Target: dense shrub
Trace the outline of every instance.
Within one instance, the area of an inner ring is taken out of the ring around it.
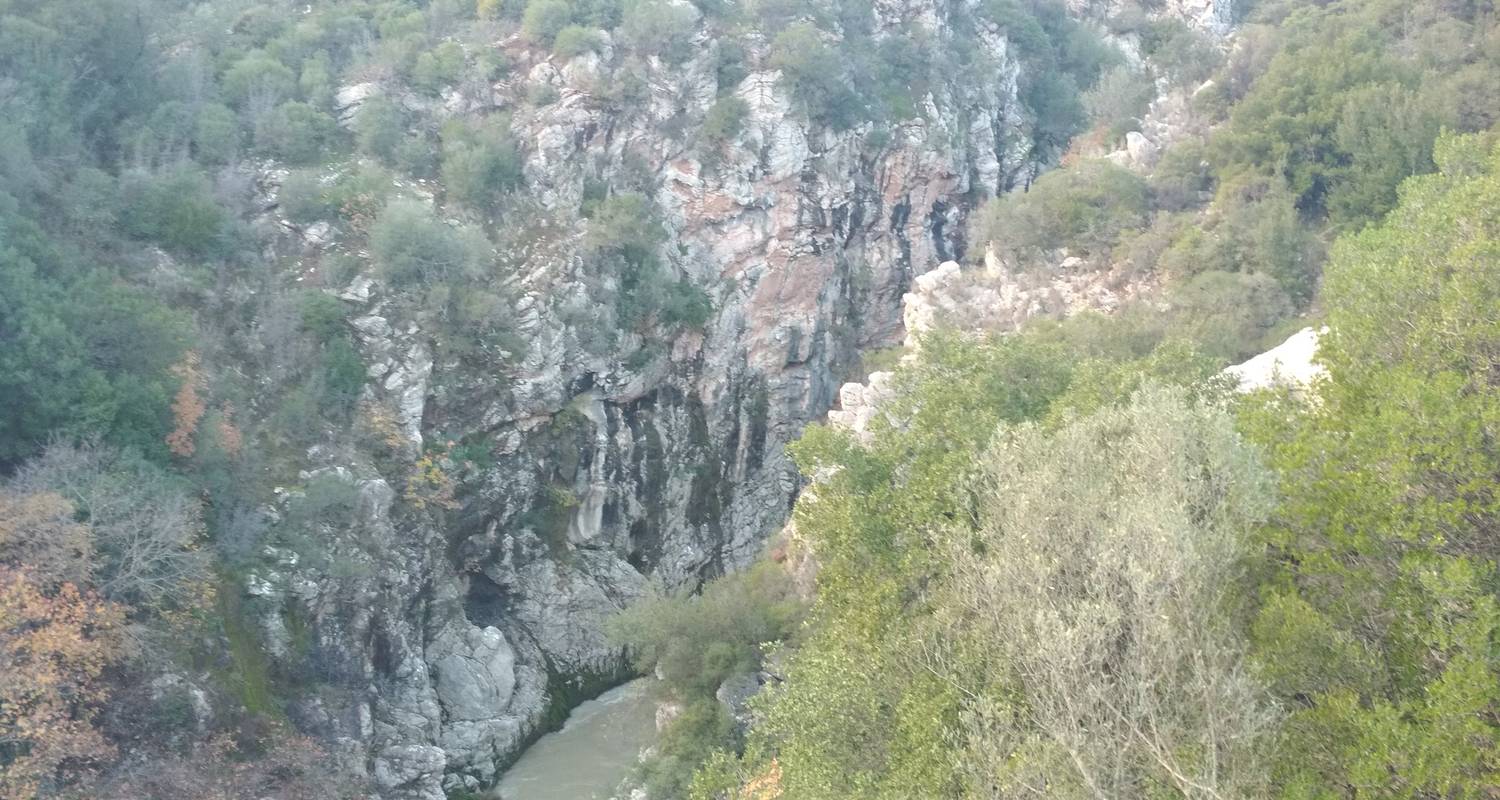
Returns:
[[[376,96],[368,99],[360,106],[354,119],[355,140],[357,149],[361,152],[376,157],[388,164],[397,162],[397,153],[405,134],[405,125],[402,112],[394,102],[383,96]]]
[[[294,95],[296,88],[296,79],[293,71],[267,52],[258,50],[248,53],[233,63],[224,73],[221,79],[221,88],[226,98],[235,105],[244,106],[254,101],[265,106],[271,106]]]
[[[1123,231],[1145,225],[1150,209],[1148,188],[1144,180],[1134,173],[1104,161],[1087,161],[1073,167],[1059,169],[1042,176],[1026,192],[1017,192],[997,198],[985,207],[977,217],[971,242],[980,251],[991,243],[998,252],[1015,262],[1044,250],[1059,248],[1075,249],[1092,254],[1104,253],[1115,244]]]
[[[569,0],[528,0],[522,20],[522,29],[529,38],[541,45],[550,46],[558,34],[567,26],[573,22],[574,9]]]
[[[232,110],[220,104],[205,104],[197,113],[194,123],[192,141],[194,157],[202,163],[213,165],[228,163],[238,154],[241,137],[239,123]]]
[[[467,226],[450,226],[435,216],[431,208],[417,201],[398,199],[390,202],[375,221],[370,233],[370,246],[373,258],[386,279],[399,286],[417,284],[429,285],[444,282],[474,279],[481,276],[491,258],[490,247],[482,232]]]
[[[290,172],[284,180],[278,195],[278,202],[281,212],[290,220],[304,224],[320,220],[351,219],[357,226],[363,224],[384,205],[384,201],[392,190],[392,177],[382,169],[369,165],[361,165],[353,170],[325,175],[318,170],[299,170]]]
[[[682,62],[693,54],[691,43],[698,15],[691,6],[665,0],[637,0],[626,7],[620,30],[625,41],[642,53],[659,55],[670,63]]]
[[[736,96],[730,95],[719,98],[708,111],[700,130],[705,140],[711,143],[717,144],[736,138],[742,130],[745,120],[749,113],[749,106],[744,100]]]
[[[226,246],[225,231],[228,221],[227,215],[216,199],[211,184],[202,173],[185,164],[156,173],[130,172],[121,178],[120,189],[122,198],[120,222],[128,234],[157,243],[169,250],[197,257],[206,257],[222,254]]]
[[[266,153],[291,163],[306,164],[319,160],[335,146],[339,133],[337,123],[330,115],[300,101],[289,101],[279,106],[256,125],[255,136],[257,146]]]
[[[852,80],[838,51],[823,41],[823,35],[810,23],[800,22],[789,26],[780,32],[772,42],[770,63],[773,68],[781,70],[793,93],[811,117],[837,130],[847,129],[862,120],[867,114],[865,103],[852,86]]]
[[[598,36],[594,30],[575,24],[571,24],[561,29],[554,38],[553,45],[553,55],[563,59],[570,59],[596,49],[599,45]]]
[[[503,114],[472,122],[453,121],[443,127],[442,138],[441,175],[444,186],[450,196],[475,209],[488,209],[503,194],[519,185],[523,177],[521,157],[509,129],[509,118]]]
[[[457,81],[462,74],[465,64],[463,48],[457,43],[452,41],[446,41],[419,55],[412,69],[411,78],[412,84],[419,89],[432,94]]]

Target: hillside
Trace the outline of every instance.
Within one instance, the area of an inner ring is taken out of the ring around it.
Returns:
[[[0,796],[456,798],[488,790],[506,766],[577,704],[636,673],[654,673],[670,721],[636,781],[650,797],[1251,796],[1479,797],[1494,782],[1488,438],[1490,128],[1500,113],[1493,14],[1473,3],[1053,0],[521,0],[256,3],[249,0],[18,0],[0,12],[0,532]],[[1328,377],[1314,386],[1235,395],[1217,374],[1311,324],[1329,326],[1318,348]]]

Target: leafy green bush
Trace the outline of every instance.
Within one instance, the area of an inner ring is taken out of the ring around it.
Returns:
[[[200,257],[223,254],[225,229],[229,220],[223,208],[218,204],[208,179],[190,166],[178,166],[159,173],[131,172],[122,176],[120,188],[122,200],[120,220],[122,228],[130,235],[158,243],[169,250]]]
[[[521,157],[509,129],[509,118],[503,114],[472,122],[453,121],[443,127],[442,138],[441,174],[444,186],[450,196],[476,209],[489,209],[499,196],[519,185],[523,177]]]
[[[1155,66],[1162,70],[1171,85],[1192,87],[1201,83],[1210,77],[1223,59],[1214,43],[1203,33],[1174,18],[1154,20],[1146,29],[1142,39],[1143,48]]]
[[[434,215],[433,210],[418,201],[398,199],[390,202],[375,221],[370,232],[371,253],[383,276],[397,286],[417,284],[429,285],[480,278],[491,258],[491,247],[481,231],[467,226],[450,226]]]
[[[1118,52],[1103,42],[1092,30],[1069,15],[1062,4],[1048,0],[983,0],[978,9],[979,16],[1002,29],[1025,65],[1020,88],[1023,101],[1035,118],[1033,141],[1045,151],[1059,151],[1087,121],[1087,114],[1079,97],[1081,89],[1094,86],[1106,68],[1119,60]]]
[[[390,175],[377,167],[361,166],[351,171],[325,175],[319,169],[293,170],[285,178],[278,194],[278,204],[281,211],[290,221],[305,224],[321,220],[334,220],[346,215],[361,216],[372,214],[381,207],[392,190],[392,180]]]
[[[233,105],[244,106],[254,98],[258,102],[274,103],[293,96],[296,88],[296,79],[292,70],[264,50],[256,50],[248,53],[236,61],[225,71],[220,80],[220,86],[225,96]]]
[[[1092,123],[1106,129],[1111,138],[1117,138],[1134,129],[1156,92],[1148,76],[1125,65],[1119,65],[1104,73],[1096,84],[1082,95],[1082,103]]]
[[[1263,274],[1212,271],[1198,274],[1172,292],[1172,312],[1174,329],[1196,342],[1206,354],[1238,362],[1276,343],[1265,341],[1268,333],[1282,320],[1291,315],[1292,305],[1286,294],[1272,277]]]
[[[172,426],[168,404],[180,382],[170,373],[186,346],[190,329],[187,319],[147,293],[130,287],[107,273],[97,273],[72,282],[62,281],[69,270],[39,231],[20,219],[0,219],[0,330],[0,391],[7,399],[7,413],[0,416],[0,465],[10,466],[39,450],[49,432],[72,437],[98,436],[154,456],[165,456],[164,438]]]
[[[626,6],[620,30],[625,41],[641,53],[659,55],[670,63],[682,62],[693,54],[691,43],[698,14],[692,7],[666,0],[637,0]]]
[[[361,152],[375,157],[388,164],[394,164],[397,160],[397,153],[405,134],[405,124],[401,110],[393,101],[383,96],[377,96],[368,99],[360,106],[354,118],[354,125],[356,148]]]
[[[700,130],[703,137],[709,142],[717,144],[733,139],[739,135],[749,112],[749,106],[744,100],[736,96],[728,95],[719,98],[708,111]]]
[[[1500,624],[1493,584],[1498,551],[1492,534],[1500,516],[1493,489],[1500,462],[1487,422],[1500,414],[1493,367],[1499,341],[1492,307],[1500,285],[1491,255],[1498,243],[1494,209],[1500,205],[1499,151],[1481,137],[1444,137],[1435,150],[1440,173],[1408,180],[1401,189],[1401,202],[1383,224],[1345,238],[1334,248],[1323,289],[1330,329],[1319,341],[1319,355],[1330,372],[1313,403],[1267,392],[1245,408],[1244,426],[1277,470],[1282,501],[1274,522],[1259,532],[1267,554],[1256,600],[1252,655],[1290,716],[1276,743],[1273,779],[1282,796],[1337,793],[1362,781],[1402,796],[1482,796],[1491,786],[1500,728],[1491,712],[1500,702],[1500,661],[1493,646]]]
[[[672,695],[685,699],[711,697],[726,678],[758,668],[761,644],[782,640],[793,632],[802,612],[802,604],[796,599],[789,577],[780,566],[765,561],[751,569],[707,583],[700,594],[649,598],[630,607],[610,623],[611,636],[629,648],[633,665],[641,674],[659,673]]]
[[[571,24],[559,30],[553,41],[553,54],[557,57],[563,59],[570,59],[595,50],[599,45],[598,37],[594,30],[575,24]]]
[[[528,0],[522,19],[522,29],[526,36],[541,45],[550,46],[561,31],[573,22],[574,8],[570,0]]]
[[[590,220],[584,239],[585,247],[597,253],[616,253],[629,263],[640,264],[657,258],[657,248],[665,241],[666,236],[650,200],[639,193],[613,194],[600,202]]]
[[[1026,192],[1017,192],[997,198],[982,209],[975,224],[972,243],[979,250],[990,244],[1013,261],[1054,248],[1078,249],[1091,254],[1107,252],[1118,240],[1123,231],[1144,226],[1150,210],[1149,191],[1144,179],[1134,173],[1104,161],[1087,161],[1073,167],[1057,169],[1042,176]]]
[[[194,157],[202,163],[212,165],[228,163],[238,154],[240,143],[240,129],[238,121],[233,112],[228,107],[218,104],[206,104],[198,110],[195,120],[192,140]]]
[[[811,23],[799,22],[787,27],[778,34],[771,44],[771,66],[781,71],[792,92],[812,118],[838,130],[850,128],[866,117],[868,112],[865,104],[853,87],[843,59],[835,49],[824,42],[822,34]]]
[[[445,41],[419,55],[412,69],[411,80],[415,87],[430,94],[435,94],[443,88],[457,81],[462,74],[465,63],[463,48],[456,42]]]
[[[268,154],[291,163],[304,164],[317,161],[333,148],[339,135],[337,123],[330,115],[300,101],[289,101],[282,104],[260,121],[255,130],[256,145]]]

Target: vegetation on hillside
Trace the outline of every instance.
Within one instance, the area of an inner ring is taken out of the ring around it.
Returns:
[[[431,336],[435,360],[502,371],[526,355],[512,306],[527,257],[571,236],[588,288],[584,347],[640,364],[663,355],[662,341],[713,321],[715,304],[671,242],[652,169],[635,153],[588,169],[579,198],[535,197],[513,116],[558,102],[551,85],[531,85],[504,114],[441,112],[449,98],[528,80],[512,57],[608,59],[594,98],[623,121],[647,103],[650,77],[711,52],[712,92],[670,134],[711,169],[743,134],[752,110],[736,92],[751,70],[775,69],[813,132],[850,132],[877,150],[899,123],[997,91],[996,36],[1021,63],[1020,147],[1040,163],[1060,157],[1081,132],[1111,143],[1139,124],[1153,84],[1193,92],[1193,111],[1213,132],[1172,147],[1149,177],[1080,157],[978,213],[970,243],[1025,271],[1068,251],[1095,266],[1161,277],[1165,303],[1035,325],[1008,339],[928,338],[870,442],[814,427],[794,449],[813,487],[794,513],[819,570],[810,609],[771,564],[628,612],[615,633],[682,711],[642,774],[654,797],[726,797],[773,779],[786,798],[1087,797],[1484,798],[1500,783],[1495,453],[1500,152],[1487,132],[1500,122],[1500,30],[1487,3],[1437,0],[1263,0],[1227,55],[1195,31],[1125,2],[1104,27],[1141,44],[1143,67],[1050,0],[955,2],[944,39],[913,21],[900,36],[877,37],[870,0],[431,0],[164,3],[160,0],[16,0],[0,5],[0,654],[0,797],[360,797],[366,785],[293,727],[288,709],[314,687],[343,680],[295,610],[245,595],[247,577],[280,557],[325,573],[331,596],[370,578],[380,545],[348,536],[360,489],[345,473],[304,470],[307,452],[363,452],[400,487],[400,512],[443,520],[484,444],[444,441],[412,453],[393,408],[373,399],[352,305],[335,294],[361,271],[392,289],[391,307]],[[1330,376],[1312,392],[1235,397],[1214,377],[1225,362],[1261,350],[1305,314],[1331,325],[1321,351]],[[748,732],[716,696],[725,679],[772,672]],[[338,240],[313,260],[267,258],[277,238],[324,242]],[[289,653],[269,659],[257,618],[283,622]],[[378,85],[352,116],[340,88]],[[187,675],[211,696],[212,720],[197,713]]]

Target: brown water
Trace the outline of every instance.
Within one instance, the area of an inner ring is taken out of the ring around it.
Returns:
[[[649,696],[647,680],[641,679],[623,685],[577,707],[570,715],[560,730],[542,737],[503,775],[495,791],[489,796],[494,800],[605,800],[614,796],[619,786],[637,764],[640,751],[655,741],[655,703]]]

